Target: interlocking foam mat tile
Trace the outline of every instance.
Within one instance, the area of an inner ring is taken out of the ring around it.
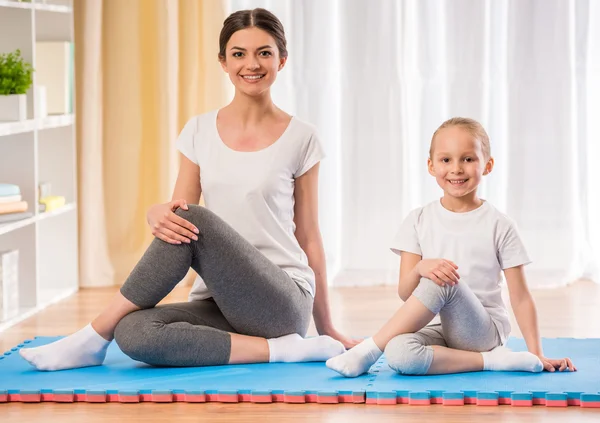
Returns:
[[[434,376],[402,376],[395,373],[386,364],[384,359],[378,361],[371,369],[371,381],[366,390],[366,402],[376,404],[402,404],[425,405],[433,404],[456,405],[470,404],[528,406],[535,405],[558,406],[576,405],[584,407],[600,407],[600,339],[579,339],[559,338],[543,340],[544,353],[547,357],[556,358],[570,357],[577,368],[578,372],[546,372],[534,374],[523,372],[481,372]],[[526,347],[523,339],[510,338],[508,347],[516,351],[525,351]]]
[[[543,339],[545,354],[550,357],[570,357],[578,368],[577,372],[531,374],[519,372],[483,372],[436,376],[404,376],[396,374],[388,367],[383,356],[371,369],[370,373],[354,379],[344,378],[325,367],[325,363],[284,363],[219,366],[200,368],[156,368],[134,361],[123,354],[115,343],[111,343],[104,366],[53,372],[38,372],[18,355],[19,348],[44,345],[60,338],[39,337],[21,344],[0,356],[0,402],[211,402],[365,403],[369,404],[460,405],[464,404],[530,406],[534,405],[600,407],[600,339]],[[508,345],[512,350],[525,350],[523,339],[511,338]]]

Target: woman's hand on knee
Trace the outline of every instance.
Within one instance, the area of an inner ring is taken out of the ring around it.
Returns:
[[[459,282],[460,277],[457,271],[458,267],[456,264],[449,260],[443,259],[424,259],[417,264],[416,269],[420,276],[431,280],[440,286],[444,286],[447,284],[453,286]]]
[[[175,200],[170,202],[162,204],[157,204],[151,207],[147,214],[147,221],[151,229],[154,236],[168,243],[173,244],[189,243],[193,240],[197,240],[199,231],[192,223],[174,213],[179,208],[185,210],[189,210],[185,200]]]

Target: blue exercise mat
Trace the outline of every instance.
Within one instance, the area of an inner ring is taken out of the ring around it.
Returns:
[[[496,405],[500,404],[533,405],[537,404],[553,406],[580,405],[582,394],[586,394],[583,398],[586,407],[600,400],[600,339],[581,339],[559,338],[543,340],[544,353],[547,357],[554,358],[570,357],[577,368],[578,372],[546,372],[533,374],[525,372],[479,372],[450,375],[428,376],[402,376],[392,371],[383,358],[371,368],[371,372],[375,375],[367,391],[367,403],[392,403],[427,404],[431,403]],[[523,339],[510,338],[508,347],[515,351],[526,351],[526,346]]]
[[[551,357],[571,356],[579,372],[533,374],[518,372],[481,372],[465,374],[437,376],[401,376],[391,371],[383,358],[374,365],[369,374],[351,379],[342,377],[325,367],[324,363],[284,363],[219,366],[200,368],[156,368],[132,360],[123,354],[115,343],[111,343],[104,366],[53,372],[38,372],[18,355],[18,348],[38,346],[52,342],[60,338],[39,337],[31,341],[26,341],[0,357],[0,402],[14,401],[33,402],[45,401],[68,402],[138,402],[142,401],[169,402],[175,401],[196,402],[216,401],[225,402],[293,402],[397,404],[402,403],[421,405],[437,404],[456,405],[470,404],[487,405],[531,405],[600,407],[600,339],[544,339],[544,352]],[[514,350],[525,350],[523,339],[511,338],[508,346]]]

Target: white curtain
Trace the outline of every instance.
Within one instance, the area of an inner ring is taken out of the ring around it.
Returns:
[[[287,32],[290,57],[274,88],[274,100],[279,106],[317,126],[329,157],[322,164],[320,219],[328,258],[330,278],[334,285],[369,285],[396,282],[399,262],[387,247],[407,212],[441,196],[441,191],[425,168],[431,135],[440,123],[453,116],[467,116],[480,120],[490,135],[496,166],[484,183],[479,194],[516,220],[534,263],[528,267],[529,282],[532,287],[552,287],[565,285],[582,277],[600,282],[600,170],[597,163],[600,153],[600,1],[596,0],[325,0],[230,0],[230,11],[258,7],[270,9],[282,20]]]

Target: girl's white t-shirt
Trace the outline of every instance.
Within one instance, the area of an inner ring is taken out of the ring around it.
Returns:
[[[324,157],[323,148],[313,126],[293,117],[285,131],[277,141],[262,150],[251,152],[242,152],[231,149],[221,139],[217,129],[217,110],[191,118],[185,125],[176,142],[177,149],[190,160],[199,166],[201,185],[206,207],[218,215],[273,263],[278,266],[313,296],[315,291],[315,276],[308,264],[308,259],[295,237],[294,208],[294,195],[295,179],[307,172]],[[212,297],[203,281],[199,275],[195,281],[189,296],[190,301]]]
[[[511,329],[508,311],[502,299],[501,290],[503,279],[501,270],[527,264],[531,262],[516,226],[513,221],[486,201],[477,209],[464,213],[451,212],[442,206],[439,199],[423,207],[411,211],[402,224],[392,244],[391,250],[399,255],[402,250],[419,255],[424,259],[448,259],[457,265],[461,283],[467,284],[489,313],[497,328],[502,341],[506,341]],[[439,324],[439,315],[430,324]]]

